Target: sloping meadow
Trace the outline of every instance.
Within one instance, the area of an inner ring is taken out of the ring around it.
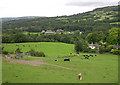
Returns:
[[[18,63],[11,63],[8,61],[3,61],[2,72],[2,79],[3,83],[45,83],[117,83],[118,81],[118,56],[110,54],[102,54],[82,53],[81,52],[79,56],[74,56],[66,57],[64,56],[69,56],[70,53],[75,54],[74,49],[74,45],[72,44],[59,43],[47,42],[41,42],[37,43],[23,43],[7,44],[3,44],[4,48],[5,51],[14,52],[18,47],[23,51],[21,52],[26,52],[30,50],[31,48],[36,50],[37,51],[42,51],[48,56],[44,57],[28,57],[30,58],[26,61],[38,60],[42,60],[40,61],[48,64],[43,64],[39,66],[33,66],[23,63],[24,64]],[[88,59],[81,59],[83,54],[86,55],[93,55],[93,57],[91,57]],[[78,74],[81,73],[82,73],[82,80],[79,80],[78,78]],[[69,61],[64,61],[65,58],[69,58],[71,60]],[[70,69],[65,69],[67,68],[72,68]],[[60,58],[57,57],[60,56]]]

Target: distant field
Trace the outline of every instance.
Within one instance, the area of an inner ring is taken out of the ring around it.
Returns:
[[[10,52],[16,52],[14,51],[18,48],[22,49],[22,52],[27,52],[31,50],[32,49],[36,49],[34,50],[39,52],[40,51],[44,52],[47,56],[60,56],[69,55],[70,53],[74,53],[74,45],[72,44],[61,43],[49,42],[39,42],[37,43],[21,43],[7,44],[3,44],[4,50]],[[15,46],[18,45],[20,46]]]
[[[24,32],[22,33],[26,35],[29,34],[38,34],[40,37],[40,33],[38,32]]]
[[[19,43],[19,46],[22,50],[24,52],[28,51],[29,47],[27,46],[30,45],[30,47],[36,49],[37,51],[41,51],[40,50],[46,53],[47,57],[31,57],[27,59],[24,60],[28,60],[44,60],[41,62],[43,62],[56,65],[63,66],[68,68],[72,68],[72,70],[59,67],[50,65],[31,66],[26,64],[16,64],[10,63],[6,61],[3,61],[2,72],[2,80],[5,84],[5,82],[14,83],[55,83],[117,83],[118,81],[118,57],[117,55],[105,54],[97,54],[98,56],[91,57],[90,59],[81,59],[82,56],[79,56],[69,57],[71,61],[64,61],[63,62],[64,58],[58,58],[55,56],[61,55],[61,56],[65,55],[69,55],[69,53],[74,53],[74,45],[70,44],[61,43],[41,42],[39,43]],[[3,44],[3,45],[5,48],[3,49],[11,52],[14,52],[14,49],[17,49],[16,44]],[[78,75],[81,71],[83,80],[78,80]],[[80,55],[84,54],[88,54],[89,56],[89,53],[80,53]],[[58,59],[57,63],[53,60]],[[35,47],[36,44],[39,47]],[[21,45],[25,45],[25,47],[24,47]],[[95,55],[94,53],[93,55]]]

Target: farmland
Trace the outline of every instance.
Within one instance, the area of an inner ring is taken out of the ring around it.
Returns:
[[[46,57],[36,57],[32,56],[28,58],[23,58],[22,60],[30,61],[37,60],[43,60],[41,61],[48,64],[43,64],[38,66],[34,66],[26,64],[14,63],[10,63],[7,61],[3,61],[2,76],[3,74],[2,79],[3,83],[7,83],[5,82],[12,83],[117,83],[118,81],[118,56],[116,55],[109,54],[87,53],[80,53],[80,56],[74,56],[68,57],[72,61],[64,61],[64,58],[61,57],[65,56],[69,56],[70,53],[75,54],[74,50],[74,46],[73,44],[46,42],[40,42],[36,43],[21,43],[7,44],[3,44],[4,48],[4,51],[15,52],[15,48],[16,49],[19,47],[22,51],[23,52],[28,52],[31,48],[37,51],[43,51],[46,55]],[[96,55],[98,56],[91,57],[88,59],[81,59],[81,58],[83,54],[87,54],[89,55],[91,54]],[[78,80],[78,74],[81,73],[83,78],[80,82],[80,80]],[[55,62],[55,60],[56,59],[59,61]],[[57,58],[57,56],[60,56],[60,58]],[[65,69],[67,68],[71,68],[72,69]],[[66,68],[62,68],[62,67],[66,67]]]
[[[4,50],[10,52],[14,52],[15,54],[15,50],[18,48],[19,48],[23,51],[21,52],[27,52],[32,49],[36,50],[37,51],[42,51],[48,56],[58,56],[69,55],[69,53],[74,53],[74,45],[72,44],[61,43],[47,42],[42,42],[38,43],[40,42],[36,43],[32,42],[34,43],[22,43],[8,44],[3,44],[3,47],[5,47]],[[19,46],[16,46],[17,45]]]

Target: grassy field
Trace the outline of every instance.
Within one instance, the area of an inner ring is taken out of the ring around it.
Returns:
[[[40,33],[38,32],[24,32],[22,33],[26,35],[29,34],[38,34],[39,37],[40,35]]]
[[[55,83],[117,83],[118,81],[118,56],[109,54],[96,54],[99,56],[92,57],[89,59],[81,59],[82,56],[79,56],[69,57],[71,61],[64,61],[63,62],[64,58],[57,58],[58,55],[62,56],[67,55],[69,55],[69,53],[74,53],[74,45],[70,44],[60,43],[53,43],[49,42],[49,43],[42,42],[40,43],[19,43],[19,46],[22,50],[24,52],[28,51],[29,47],[27,47],[28,45],[38,51],[40,50],[46,53],[47,57],[30,57],[27,59],[25,60],[33,60],[37,59],[37,60],[41,59],[46,63],[62,66],[70,68],[74,69],[73,70],[62,68],[56,66],[48,65],[32,66],[25,64],[16,64],[10,63],[6,61],[3,61],[2,72],[2,80],[5,84],[5,82],[14,83]],[[17,47],[16,48],[16,44],[3,44],[4,48],[5,46],[4,50],[12,52],[12,51],[14,52]],[[82,81],[78,80],[78,74],[81,73],[82,73]],[[88,53],[80,53],[81,55],[84,54],[90,54]],[[57,63],[53,60],[58,59]],[[36,44],[38,47],[37,49],[35,46]],[[24,45],[25,45],[25,47],[21,46]],[[94,53],[93,55],[95,55]]]
[[[40,52],[38,51],[43,51],[46,55],[47,56],[60,56],[69,55],[70,53],[74,53],[74,45],[70,44],[62,43],[49,42],[45,43],[47,42],[40,42],[36,43],[21,43],[7,44],[3,44],[4,50],[10,52],[16,52],[14,51],[18,48],[23,49],[20,51],[25,52],[27,52],[31,50],[31,49],[35,49],[33,50]],[[15,46],[18,45],[20,46]]]

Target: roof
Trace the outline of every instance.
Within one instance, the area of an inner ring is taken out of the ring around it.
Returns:
[[[55,32],[51,30],[48,30],[44,33],[55,33]]]

